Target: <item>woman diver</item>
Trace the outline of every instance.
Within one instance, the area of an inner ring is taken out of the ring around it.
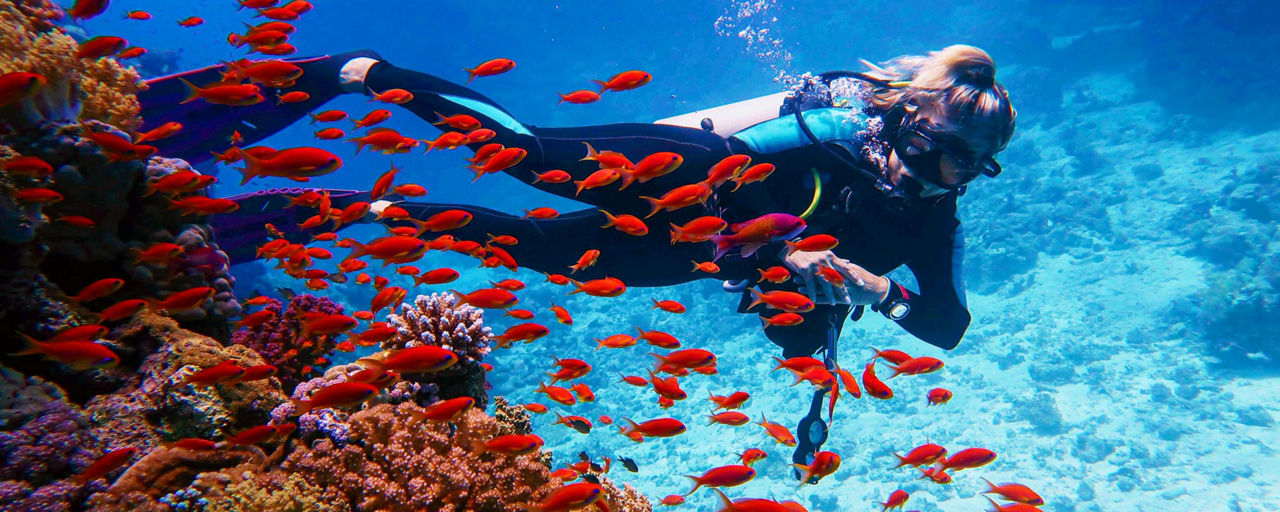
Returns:
[[[949,350],[957,345],[970,323],[960,270],[965,238],[956,214],[957,199],[973,179],[1001,172],[993,157],[1005,148],[1014,133],[1016,115],[1005,89],[995,79],[995,63],[982,49],[957,44],[924,56],[903,56],[866,71],[825,73],[793,91],[650,123],[551,128],[522,124],[491,100],[466,87],[424,73],[398,68],[367,51],[293,62],[305,70],[294,89],[309,92],[310,100],[293,104],[232,107],[195,102],[178,105],[186,90],[173,76],[154,80],[140,96],[148,123],[202,119],[202,129],[156,142],[163,153],[197,162],[206,160],[237,130],[247,143],[266,138],[339,94],[405,89],[415,98],[401,106],[430,122],[442,115],[469,114],[498,134],[491,142],[528,150],[527,158],[504,172],[537,188],[593,205],[552,219],[530,219],[466,205],[397,202],[419,220],[447,209],[464,208],[475,216],[469,224],[450,233],[461,239],[483,240],[486,233],[515,235],[521,242],[508,250],[522,266],[557,274],[589,248],[602,250],[597,264],[574,275],[582,280],[610,276],[634,286],[667,286],[708,276],[690,271],[690,260],[705,261],[715,252],[711,243],[671,243],[662,229],[638,237],[599,227],[609,222],[601,212],[643,214],[651,209],[640,196],[658,197],[676,186],[702,181],[711,165],[732,154],[748,154],[754,163],[773,163],[777,170],[764,184],[718,189],[703,206],[655,214],[649,225],[681,224],[701,215],[715,215],[734,223],[781,211],[805,218],[805,236],[823,232],[843,242],[829,251],[788,253],[780,241],[744,257],[735,252],[719,260],[726,290],[741,292],[740,313],[749,301],[748,288],[795,290],[810,296],[817,305],[797,326],[765,328],[768,338],[783,348],[783,357],[809,356],[823,349],[828,366],[834,365],[837,339],[846,317],[859,318],[865,305],[932,345]],[[620,190],[616,187],[588,189],[573,197],[572,186],[535,181],[535,173],[560,168],[579,181],[598,169],[595,162],[582,160],[585,143],[636,158],[663,151],[681,154],[685,162],[669,175]],[[268,240],[263,225],[294,226],[311,213],[288,207],[281,190],[238,197],[240,211],[213,219],[220,244],[237,263],[254,258],[254,247]],[[827,436],[820,412],[824,392],[817,392],[798,428],[800,440],[794,459],[805,464]],[[757,280],[759,269],[785,264],[795,279],[778,284]],[[904,264],[915,275],[916,292],[884,276]],[[197,83],[217,81],[217,67],[176,75]],[[368,197],[357,191],[332,191],[336,207]],[[817,273],[828,266],[843,276],[844,287],[833,287]],[[308,237],[293,231],[286,235],[303,242]]]

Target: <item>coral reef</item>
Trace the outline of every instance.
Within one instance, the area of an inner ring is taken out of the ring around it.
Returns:
[[[94,396],[84,407],[100,427],[100,436],[117,444],[153,444],[188,437],[216,439],[247,428],[267,423],[269,410],[286,400],[275,379],[205,387],[177,384],[187,375],[231,359],[246,367],[265,363],[259,355],[244,346],[224,346],[210,338],[179,328],[173,320],[144,312],[125,330],[119,341],[122,346],[153,347],[134,371],[125,369],[119,371],[130,376],[122,388],[113,393]]]
[[[59,388],[36,377],[26,377],[9,369],[0,367],[0,483],[0,510],[66,510],[73,506],[81,487],[69,478],[81,472],[100,455],[100,447],[104,445],[91,431],[89,418],[77,405],[68,402]],[[89,483],[95,487],[101,483]]]
[[[52,26],[46,16],[38,16],[52,8],[36,5],[43,2],[17,2],[6,0],[0,2],[0,50],[0,74],[18,71],[38,73],[48,79],[48,85],[39,88],[32,100],[0,109],[0,123],[20,129],[31,129],[46,121],[99,120],[130,131],[140,125],[140,107],[135,93],[143,86],[137,73],[110,58],[94,60],[76,58],[78,45],[73,38]]]
[[[275,319],[260,325],[239,330],[232,335],[231,343],[251,348],[259,354],[270,364],[277,366],[277,376],[287,393],[292,393],[295,386],[304,381],[320,374],[337,345],[336,336],[329,335],[311,336],[303,339],[302,315],[308,311],[326,314],[341,314],[344,308],[327,298],[304,294],[294,296],[285,309],[279,301],[272,299],[264,308],[275,313]]]
[[[162,447],[153,450],[132,465],[104,492],[95,494],[90,500],[90,507],[95,510],[172,510],[167,506],[161,504],[160,500],[167,495],[186,488],[203,473],[224,470],[234,473],[261,471],[267,464],[267,457],[262,451],[254,447],[214,450],[191,450],[180,448]]]
[[[334,503],[346,503],[354,510],[412,511],[427,508],[444,512],[520,510],[520,506],[541,498],[550,491],[549,468],[529,456],[513,457],[491,453],[478,456],[471,451],[471,444],[488,439],[497,433],[497,421],[474,408],[454,424],[456,430],[445,424],[416,423],[409,414],[419,407],[408,402],[398,406],[380,405],[354,414],[350,417],[352,442],[340,447],[324,439],[307,448],[298,448],[284,461],[283,469],[300,475],[310,483],[324,488]]]
[[[455,307],[456,297],[449,294],[438,293],[427,296],[419,295],[412,305],[403,305],[401,314],[393,313],[386,318],[387,322],[398,330],[397,334],[383,343],[381,348],[387,350],[426,345],[433,345],[452,350],[459,355],[459,362],[446,370],[429,374],[405,375],[405,379],[434,384],[438,387],[440,399],[449,399],[462,396],[470,396],[476,399],[478,407],[487,407],[488,398],[484,368],[479,364],[492,348],[491,330],[483,324],[483,310],[466,305]]]

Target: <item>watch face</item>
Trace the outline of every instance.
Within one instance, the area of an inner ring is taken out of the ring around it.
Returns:
[[[910,309],[909,305],[905,303],[896,303],[889,308],[888,315],[892,320],[899,320],[905,317],[908,313]]]

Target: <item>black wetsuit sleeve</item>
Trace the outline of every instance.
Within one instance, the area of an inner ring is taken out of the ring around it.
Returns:
[[[963,230],[958,225],[952,230],[946,230],[931,238],[931,243],[924,247],[918,256],[907,262],[907,267],[912,271],[920,288],[918,292],[912,291],[891,280],[889,299],[904,297],[911,310],[907,315],[896,322],[908,332],[920,339],[935,346],[949,350],[956,347],[966,331],[971,319],[966,305],[961,270],[964,248]]]

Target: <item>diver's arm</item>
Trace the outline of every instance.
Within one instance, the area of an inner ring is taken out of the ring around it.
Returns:
[[[914,273],[920,289],[918,294],[891,280],[889,292],[885,299],[874,305],[872,309],[891,319],[898,315],[905,315],[894,321],[915,336],[935,346],[949,350],[957,346],[966,331],[971,319],[965,303],[965,293],[960,273],[964,247],[963,232],[958,225],[954,231],[938,237],[918,257],[907,263],[908,268]]]

